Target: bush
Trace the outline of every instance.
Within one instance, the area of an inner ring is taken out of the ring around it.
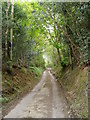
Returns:
[[[26,68],[22,67],[21,70],[21,72],[26,74],[27,72]]]
[[[40,67],[30,67],[30,74],[32,72],[35,76],[36,77],[40,77],[42,75],[43,69]]]
[[[6,97],[2,98],[0,94],[0,103],[7,103],[8,102],[8,98]]]

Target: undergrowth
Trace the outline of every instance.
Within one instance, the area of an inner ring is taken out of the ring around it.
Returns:
[[[29,72],[35,76],[35,78],[39,78],[42,74],[43,70],[41,67],[37,68],[39,67],[30,67],[29,70]]]
[[[72,108],[75,114],[78,118],[87,118],[88,116],[88,94],[87,92],[88,88],[87,83],[88,85],[88,69],[87,67],[83,69],[81,69],[77,66],[74,66],[74,70],[70,70],[72,69],[69,67],[67,67],[63,70],[57,70],[60,68],[58,67],[56,71],[56,76],[58,80],[62,85],[65,91],[66,95],[67,98],[70,104],[71,110]]]
[[[3,71],[2,80],[2,97],[0,97],[0,102],[4,103],[3,104],[11,101],[15,95],[19,93],[20,94],[23,90],[23,89],[27,87],[27,86],[31,89],[33,88],[40,78],[42,74],[43,70],[42,68],[32,67],[28,68],[22,67],[20,68],[13,68],[13,75],[9,75],[6,71],[4,73]]]

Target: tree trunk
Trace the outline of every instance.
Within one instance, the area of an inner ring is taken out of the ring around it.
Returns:
[[[8,43],[7,45],[8,41],[8,18],[9,8],[10,4],[9,6],[9,0],[7,0],[7,5],[6,16],[7,20],[6,33],[5,46],[5,57],[7,61],[8,53]]]
[[[54,30],[56,38],[56,42],[58,46],[58,33],[56,31],[56,26],[54,22]],[[61,54],[59,48],[57,48],[57,50],[59,57],[60,63],[61,61]],[[54,21],[55,19],[55,14],[54,16]]]
[[[10,69],[12,72],[12,47],[13,35],[13,27],[11,27],[10,32],[10,40],[11,44],[10,55]],[[11,19],[13,22],[13,18],[14,6],[14,0],[12,0],[11,5]]]
[[[59,48],[57,48],[57,50],[59,57],[60,63],[61,61],[61,56]]]
[[[53,49],[53,56],[55,60],[54,61],[54,65],[55,67],[58,63],[57,62],[56,56],[54,52],[54,46]]]

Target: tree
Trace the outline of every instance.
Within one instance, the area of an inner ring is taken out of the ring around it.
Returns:
[[[10,69],[12,72],[12,48],[13,36],[13,26],[11,26],[10,33],[10,42],[11,46],[10,55]],[[13,19],[14,7],[14,0],[12,0],[11,5],[11,19],[13,23]]]

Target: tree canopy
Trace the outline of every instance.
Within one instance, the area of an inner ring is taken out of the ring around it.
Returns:
[[[52,66],[57,66],[59,63],[61,67],[64,67],[68,65],[71,65],[73,70],[73,64],[77,62],[77,65],[85,65],[89,64],[88,47],[90,33],[89,28],[89,13],[90,15],[89,6],[89,2],[87,3],[66,3],[54,2],[46,3],[48,2],[42,3],[25,2],[21,3],[19,2],[15,2],[13,6],[15,8],[12,8],[12,3],[8,2],[4,2],[2,5],[2,14],[3,18],[2,25],[2,37],[3,59],[3,66],[7,66],[9,68],[14,65],[25,66],[35,66],[39,67]],[[12,9],[14,9],[13,13]]]

